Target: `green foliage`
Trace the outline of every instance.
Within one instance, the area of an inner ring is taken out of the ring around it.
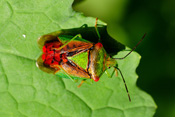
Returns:
[[[24,0],[1,0],[0,3],[0,27],[0,100],[0,116],[6,117],[15,116],[52,116],[50,117],[59,116],[110,116],[145,117],[153,116],[155,112],[156,106],[151,96],[136,87],[136,81],[138,77],[135,72],[135,70],[139,63],[141,56],[134,52],[129,57],[124,60],[118,61],[119,67],[123,73],[131,96],[132,102],[129,102],[121,77],[114,77],[110,80],[104,73],[99,82],[91,84],[83,84],[82,88],[77,88],[78,83],[75,83],[68,79],[63,79],[50,74],[45,73],[38,69],[35,64],[38,57],[40,56],[41,52],[38,47],[37,42],[37,38],[42,35],[65,28],[79,27],[84,24],[88,24],[90,26],[94,26],[95,22],[95,18],[85,17],[81,14],[73,11],[71,7],[73,0],[32,0],[28,1]],[[124,56],[127,52],[121,52],[116,56],[119,57]],[[111,72],[112,68],[108,71]]]

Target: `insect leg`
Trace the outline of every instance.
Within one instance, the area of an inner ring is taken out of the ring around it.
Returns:
[[[80,37],[82,37],[81,34],[78,34],[76,35],[70,40],[60,47],[58,48],[53,48],[51,49],[60,50],[64,47],[69,43],[78,37],[82,38]]]
[[[112,78],[112,74],[111,76],[107,70],[104,72],[107,74],[108,78]]]
[[[80,88],[82,85],[86,80],[87,79],[82,80],[81,83],[76,87]]]
[[[108,76],[108,78],[112,78],[112,77],[114,73],[115,72],[116,72],[116,76],[118,76],[118,71],[114,68],[113,72],[112,73],[111,75],[107,70],[105,72]]]
[[[99,39],[99,43],[100,41],[100,34],[98,30],[97,24],[98,18],[96,18],[95,27],[96,32]]]
[[[125,80],[121,71],[119,68],[115,67],[116,71],[118,70],[120,73],[124,83],[126,91],[128,95],[129,101],[131,102],[130,94],[129,93]]]

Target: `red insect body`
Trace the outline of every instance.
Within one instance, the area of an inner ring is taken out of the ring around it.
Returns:
[[[44,62],[44,64],[49,65],[57,65],[61,62],[59,61],[67,62],[66,54],[64,53],[62,54],[61,55],[59,50],[55,50],[54,48],[58,48],[62,46],[63,45],[59,42],[49,42],[51,43],[46,43],[43,47],[43,52],[44,54],[42,55],[42,59]]]

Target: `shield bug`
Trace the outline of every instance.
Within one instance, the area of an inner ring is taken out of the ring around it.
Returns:
[[[107,47],[104,49],[103,43],[111,42],[110,45],[119,45],[117,46],[118,47],[114,46],[112,47],[116,47],[111,50],[116,50],[120,51],[120,50],[124,49],[124,46],[115,41],[108,35],[106,30],[106,26],[102,25],[101,26],[97,26],[97,18],[96,20],[95,27],[87,27],[87,25],[83,25],[83,26],[79,28],[69,29],[63,29],[59,31],[48,34],[41,36],[38,40],[38,44],[41,49],[42,49],[43,53],[38,59],[37,62],[37,66],[42,70],[49,73],[52,73],[59,76],[63,78],[67,78],[73,80],[81,79],[82,81],[78,87],[80,87],[85,80],[90,79],[94,80],[95,82],[99,81],[100,77],[104,72],[107,68],[114,67],[116,72],[119,71],[122,77],[127,93],[128,93],[129,101],[131,101],[130,95],[129,94],[128,89],[121,71],[120,70],[117,66],[117,62],[116,59],[123,59],[129,55],[139,44],[143,39],[144,37],[141,40],[127,55],[121,58],[112,58],[107,51],[109,51],[110,50]],[[110,51],[110,53],[112,56],[113,52],[114,51]]]

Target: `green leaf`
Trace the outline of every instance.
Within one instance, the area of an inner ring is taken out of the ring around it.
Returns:
[[[125,78],[131,96],[132,102],[129,102],[120,74],[119,77],[114,76],[110,80],[105,73],[102,77],[99,82],[91,84],[83,84],[82,88],[77,88],[78,83],[75,83],[68,79],[63,79],[50,74],[45,73],[38,69],[35,64],[37,59],[41,54],[37,44],[37,38],[42,35],[65,28],[72,28],[79,27],[84,24],[88,24],[88,26],[94,26],[95,22],[95,18],[87,17],[84,16],[80,13],[74,12],[71,7],[73,0],[6,0],[1,0],[0,3],[0,77],[0,116],[6,117],[15,116],[47,116],[55,117],[62,116],[71,116],[75,117],[80,116],[105,116],[148,117],[152,116],[155,113],[156,105],[152,98],[148,94],[141,90],[136,85],[136,81],[138,77],[135,72],[137,66],[138,66],[141,56],[134,52],[124,60],[118,61],[121,70]],[[118,53],[117,57],[121,57],[125,55],[127,51]],[[111,72],[112,68],[108,71]]]

